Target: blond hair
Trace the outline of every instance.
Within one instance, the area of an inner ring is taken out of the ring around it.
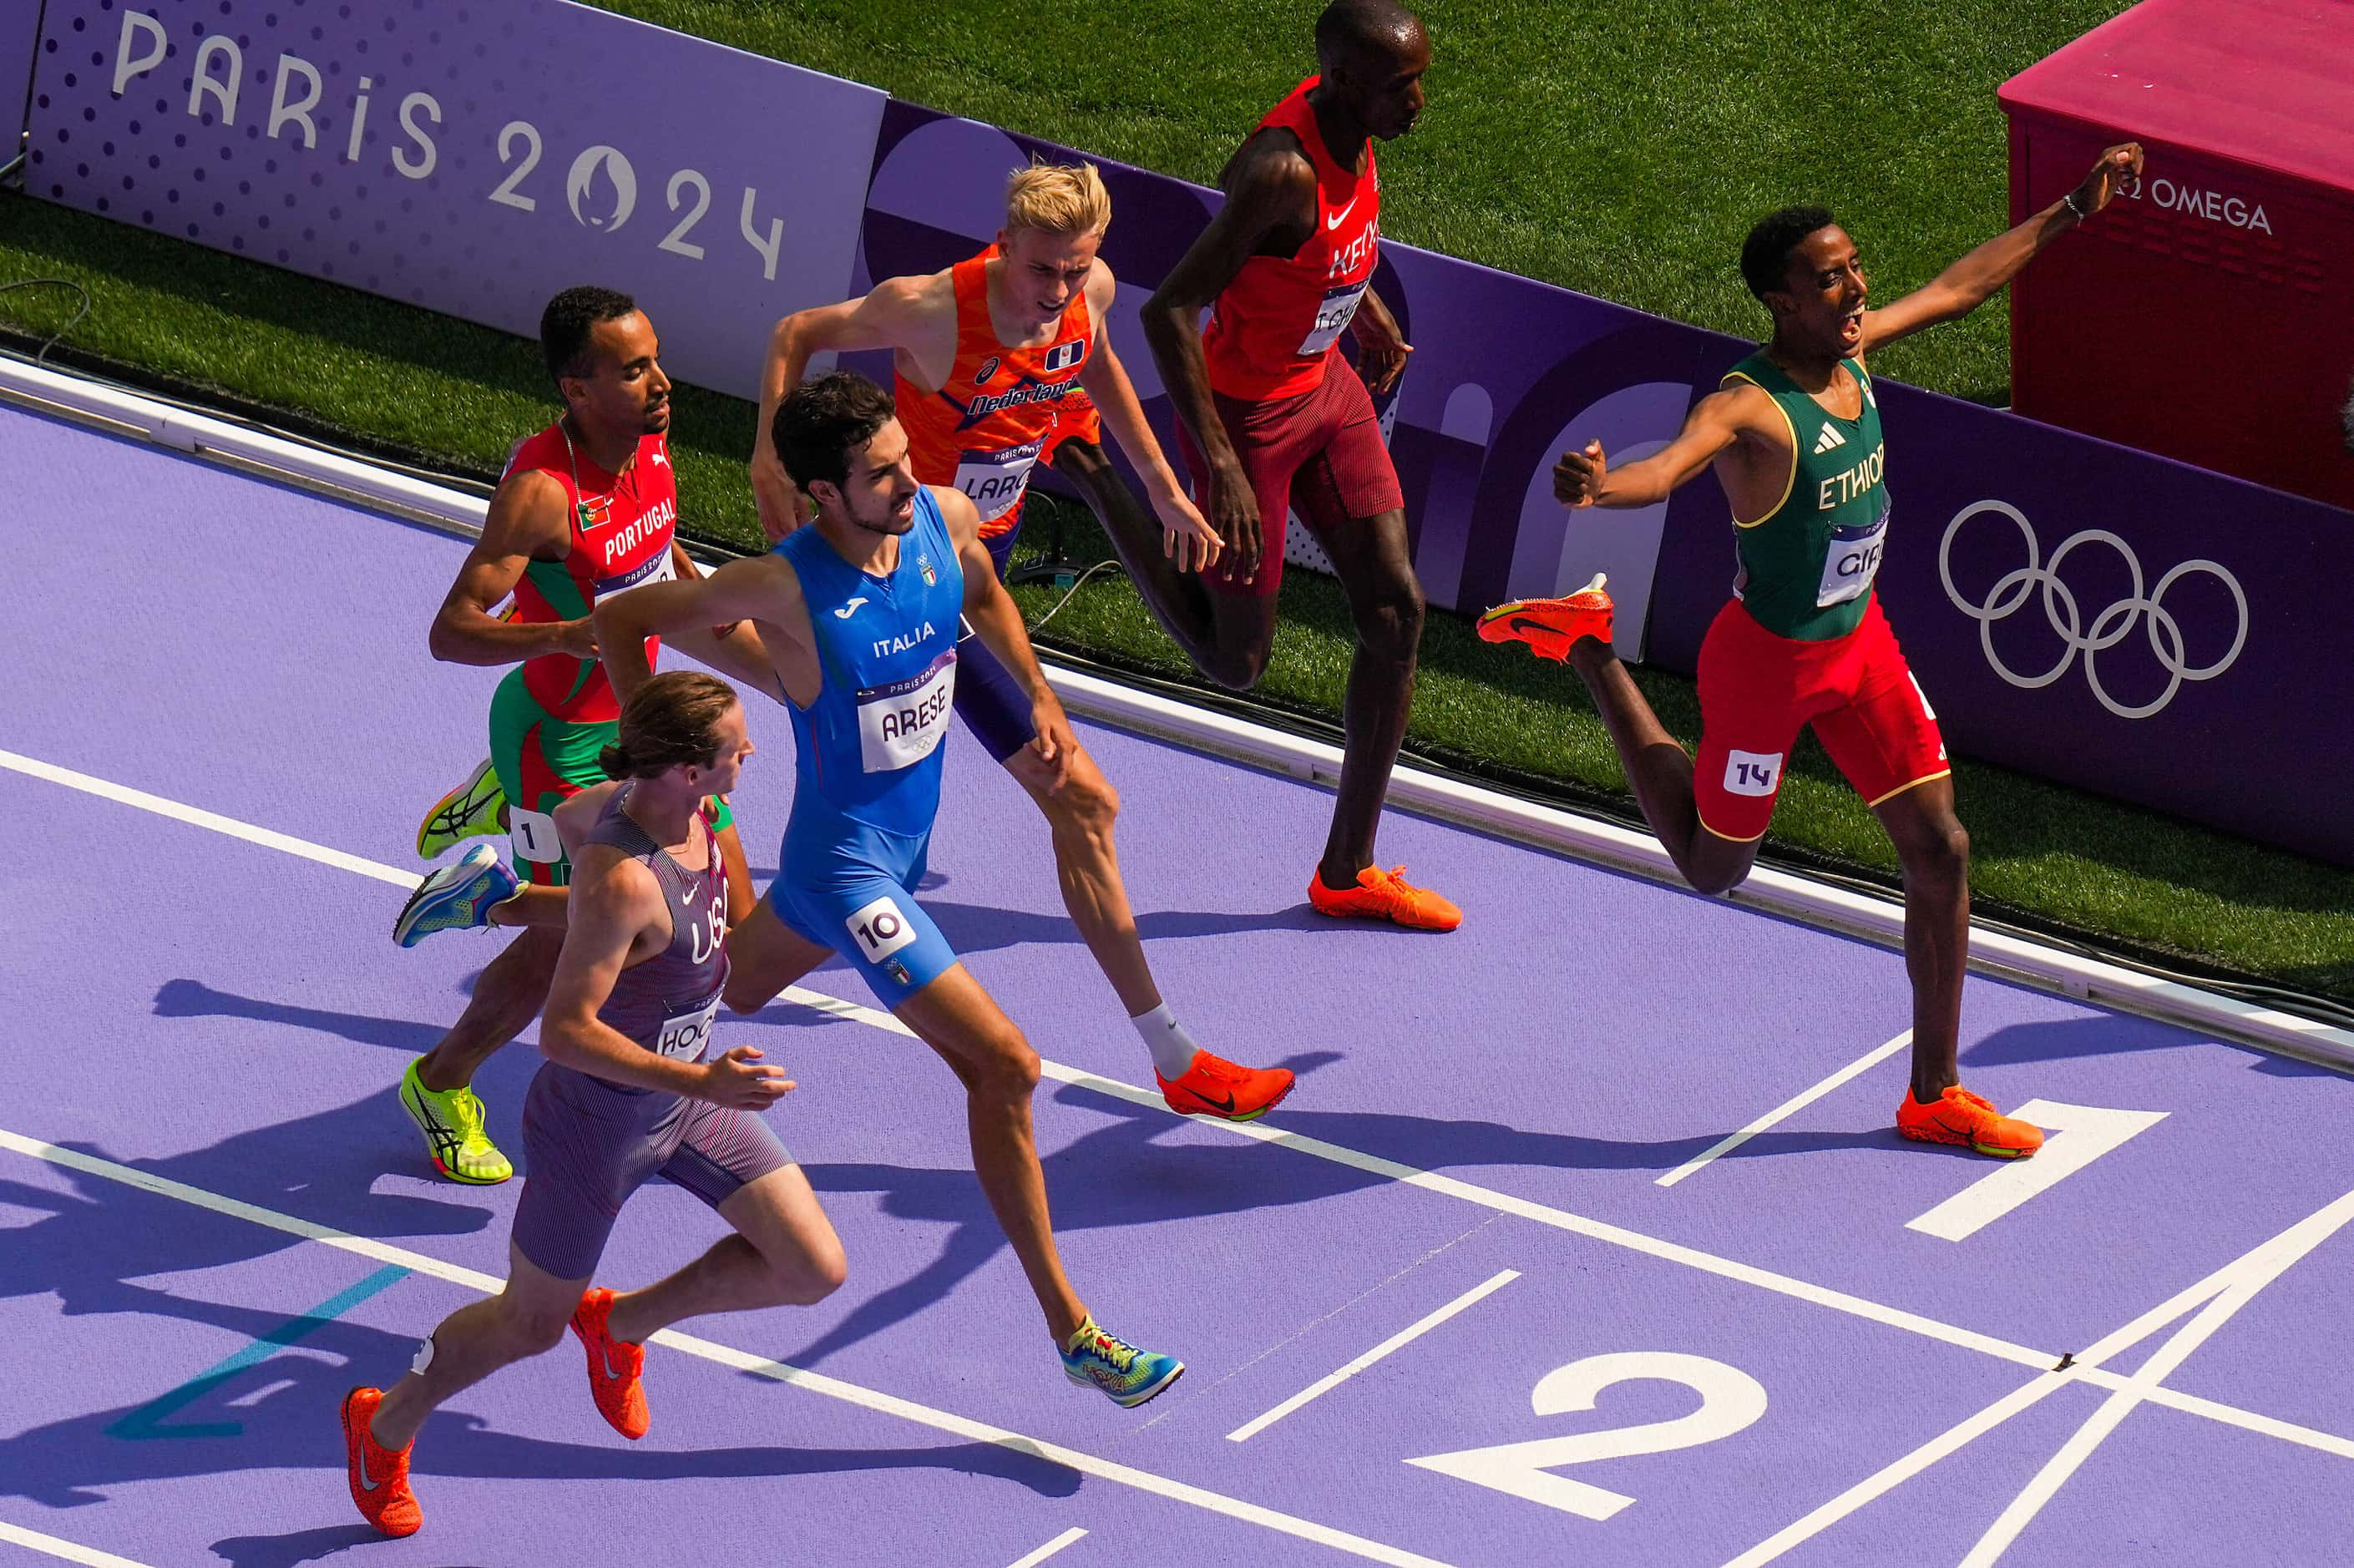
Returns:
[[[1005,225],[1008,233],[1026,228],[1064,236],[1100,235],[1108,229],[1111,215],[1109,196],[1095,164],[1084,164],[1068,165],[1036,163],[1013,172],[1008,183]]]

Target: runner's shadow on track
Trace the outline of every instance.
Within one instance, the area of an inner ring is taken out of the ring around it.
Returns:
[[[1970,1066],[1993,1066],[2183,1048],[2192,1043],[2179,1027],[2115,1014],[2014,1024],[1998,1030],[1964,1050],[1960,1059]],[[2280,1077],[2336,1076],[2331,1069],[2246,1047],[2232,1046],[2248,1055],[2250,1070]]]
[[[1267,1146],[1161,1140],[1186,1125],[1172,1116],[1072,1086],[1055,1095],[1055,1102],[1118,1118],[1041,1156],[1058,1235],[1310,1204],[1385,1183],[1386,1176]],[[818,1193],[879,1192],[886,1215],[952,1227],[931,1264],[856,1304],[840,1322],[784,1361],[808,1368],[917,1314],[948,1295],[1007,1245],[970,1169],[837,1162],[802,1165]],[[1286,1107],[1266,1124],[1428,1169],[1486,1165],[1591,1170],[1670,1170],[1712,1145],[1722,1134],[1643,1143],[1523,1130],[1499,1124],[1379,1114],[1294,1112]],[[1846,1133],[1765,1133],[1725,1157],[1734,1159],[1904,1147],[1891,1128]],[[1285,1061],[1297,1073],[1334,1058],[1318,1054]]]
[[[192,1319],[259,1337],[283,1319],[211,1307],[196,1312],[172,1293],[132,1281],[249,1262],[302,1244],[305,1238],[141,1192],[111,1178],[51,1166],[72,1191],[10,1182],[7,1201],[48,1215],[9,1231],[0,1252],[0,1299],[55,1293],[67,1314],[122,1312]],[[120,1160],[100,1145],[67,1144],[69,1150],[124,1164],[145,1175],[228,1195],[358,1234],[384,1237],[461,1235],[481,1232],[493,1221],[493,1211],[464,1201],[374,1192],[374,1182],[388,1169],[430,1173],[391,1086],[377,1094],[335,1109],[241,1132],[207,1148],[154,1160]]]

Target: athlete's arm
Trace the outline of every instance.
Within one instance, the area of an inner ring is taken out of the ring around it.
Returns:
[[[1387,393],[1397,382],[1414,348],[1405,343],[1394,315],[1369,284],[1362,296],[1352,327],[1360,349],[1358,370],[1371,395],[1379,396]]]
[[[1599,441],[1589,441],[1584,450],[1562,452],[1553,471],[1555,499],[1567,507],[1637,508],[1657,503],[1699,473],[1753,426],[1759,411],[1752,400],[1767,397],[1756,387],[1745,386],[1712,393],[1694,406],[1677,438],[1655,455],[1610,471]]]
[[[726,563],[712,575],[695,580],[650,584],[601,600],[594,612],[599,643],[610,650],[604,665],[616,693],[625,703],[652,675],[642,647],[648,637],[670,636],[690,650],[697,630],[708,639],[710,627],[741,620],[756,624],[766,669],[748,665],[738,677],[766,692],[783,695],[790,692],[783,673],[801,644],[788,633],[775,629],[807,625],[797,577],[779,556],[766,555]],[[803,682],[804,690],[813,695],[814,679]]]
[[[1281,239],[1306,236],[1316,222],[1315,168],[1288,137],[1257,136],[1235,161],[1227,201],[1169,274],[1141,312],[1141,323],[1164,385],[1206,465],[1207,519],[1238,560],[1244,577],[1254,577],[1262,549],[1261,523],[1255,496],[1219,418],[1208,382],[1198,318],[1255,255],[1278,253]]]
[[[710,628],[699,626],[663,634],[673,649],[737,681],[767,691],[774,682],[774,667],[755,623],[747,618]],[[707,576],[674,540],[672,549],[677,581],[696,582]]]
[[[2105,208],[2125,179],[2137,179],[2144,163],[2141,145],[2129,143],[2107,149],[2070,197],[2054,203],[2003,234],[1977,247],[1939,273],[1931,282],[1883,308],[1864,313],[1859,355],[1867,354],[1925,328],[1966,315],[2007,284],[2043,247],[2084,220],[2067,203],[2072,198],[2085,218]]]
[[[997,576],[993,561],[979,537],[979,514],[970,499],[954,487],[929,486],[956,547],[965,584],[962,617],[984,644],[1011,672],[1031,699],[1035,736],[1028,747],[1054,769],[1047,786],[1050,793],[1063,787],[1076,744],[1061,705],[1043,676],[1019,610]]]
[[[1176,561],[1180,570],[1208,569],[1220,549],[1217,535],[1202,517],[1170,466],[1113,346],[1108,322],[1117,286],[1110,270],[1098,260],[1089,279],[1087,291],[1097,340],[1077,377],[1114,437],[1144,480],[1149,500],[1164,532],[1164,555]]]
[[[810,509],[773,450],[772,427],[778,404],[804,379],[811,356],[822,352],[891,349],[923,362],[937,333],[935,300],[940,275],[887,279],[861,299],[797,312],[781,318],[773,328],[762,372],[756,440],[749,470],[764,532],[772,545],[806,521]],[[953,353],[953,327],[948,347]]]
[[[598,1018],[641,937],[663,937],[670,917],[658,880],[642,863],[602,845],[572,847],[576,875],[569,900],[569,919],[543,1016],[540,1037],[542,1054],[553,1062],[624,1086],[692,1097],[735,1108],[762,1109],[794,1086],[779,1067],[759,1065],[760,1051],[740,1046],[712,1061],[690,1064],[649,1052]]]
[[[554,653],[595,658],[597,648],[589,619],[547,622],[504,621],[491,616],[490,609],[509,596],[533,560],[561,560],[569,546],[569,528],[563,485],[545,471],[530,470],[504,478],[492,499],[482,534],[465,559],[429,631],[429,649],[436,660],[474,665],[507,665]]]

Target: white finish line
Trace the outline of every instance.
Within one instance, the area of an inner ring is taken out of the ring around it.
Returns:
[[[1674,1170],[1656,1179],[1656,1186],[1673,1187],[1716,1159],[1736,1148],[1911,1044],[1913,1032],[1909,1029],[1723,1139]]]

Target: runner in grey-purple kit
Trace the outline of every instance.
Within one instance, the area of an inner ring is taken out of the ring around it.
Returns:
[[[342,1406],[351,1496],[364,1517],[386,1535],[414,1534],[422,1516],[406,1478],[415,1435],[433,1408],[505,1364],[555,1347],[568,1322],[585,1346],[591,1393],[601,1415],[626,1438],[642,1437],[650,1422],[639,1380],[648,1335],[689,1315],[822,1300],[845,1277],[843,1249],[801,1170],[758,1113],[795,1086],[749,1045],[705,1059],[711,1029],[726,980],[727,873],[699,803],[731,788],[753,748],[733,691],[713,675],[679,671],[651,679],[628,702],[602,766],[618,781],[582,792],[557,810],[557,828],[574,863],[570,916],[542,1029],[544,1065],[531,1085],[523,1122],[530,1173],[514,1216],[505,1290],[449,1317],[420,1347],[408,1377],[389,1391],[355,1387]],[[626,1295],[588,1286],[623,1202],[658,1174],[714,1207],[736,1231],[665,1280]]]

